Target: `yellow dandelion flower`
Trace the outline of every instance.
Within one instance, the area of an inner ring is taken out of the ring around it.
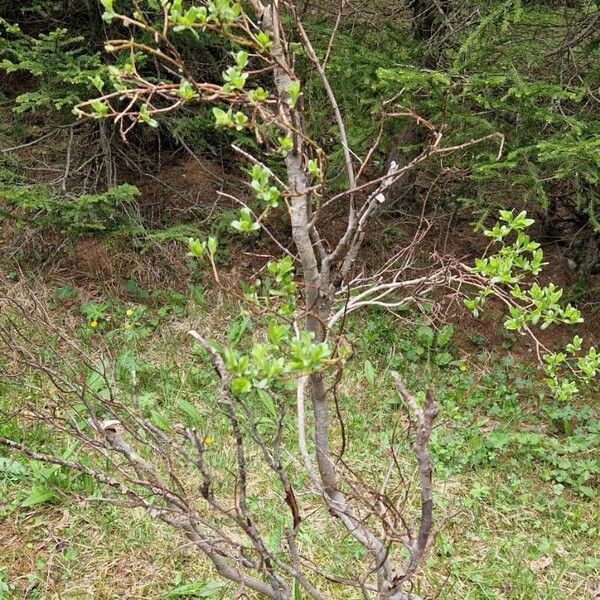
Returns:
[[[459,370],[464,373],[464,372],[468,371],[469,367],[465,364],[464,363],[459,366]]]
[[[93,329],[97,328],[98,322],[94,320],[89,323],[89,327]]]
[[[126,330],[130,330],[132,329],[132,325],[130,323],[126,323],[124,327]]]
[[[213,436],[207,435],[203,437],[203,442],[205,446],[209,446],[213,444],[214,440]]]
[[[126,316],[129,317],[133,316],[134,312],[132,309],[128,309],[126,312]]]

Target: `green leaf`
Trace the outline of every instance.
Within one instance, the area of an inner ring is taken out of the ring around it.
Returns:
[[[188,246],[191,255],[200,258],[203,256],[205,249],[205,244],[194,238],[188,238]]]
[[[417,329],[416,335],[418,342],[427,348],[430,348],[433,344],[435,333],[431,327],[427,326],[422,326]]]
[[[12,460],[8,458],[0,457],[0,474],[4,477],[12,478],[17,479],[22,479],[26,477],[29,473],[28,469],[20,463]]]
[[[96,371],[90,371],[86,379],[86,384],[87,388],[93,392],[93,394],[104,400],[110,399],[111,391],[107,384],[106,380],[101,374]]]
[[[33,489],[27,497],[22,501],[18,503],[21,508],[27,508],[36,506],[47,502],[55,498],[55,494],[53,490],[43,487],[38,487]]]
[[[452,324],[448,324],[441,329],[438,333],[436,343],[439,348],[443,348],[447,346],[451,340],[454,334],[454,327]]]
[[[202,582],[192,582],[180,585],[174,588],[170,591],[162,596],[162,600],[166,600],[174,598],[206,598],[213,597],[219,594],[225,584],[220,582],[210,582],[206,583]]]
[[[214,237],[209,237],[207,242],[207,246],[211,256],[214,256],[216,252],[218,244],[217,239]]]
[[[451,354],[447,352],[442,352],[444,353],[437,353],[435,356],[434,361],[436,365],[441,367],[450,364],[451,361],[452,363],[453,358]]]
[[[261,87],[252,90],[248,93],[251,101],[256,103],[265,101],[268,97],[268,92],[264,90],[265,89]]]
[[[268,338],[271,343],[276,345],[280,343],[283,339],[287,333],[289,329],[287,326],[278,324],[275,320],[269,320],[267,327],[267,334]]]
[[[308,170],[311,175],[316,178],[320,178],[321,176],[321,169],[320,169],[318,161],[315,159],[309,159],[308,164]]]
[[[91,106],[93,113],[93,118],[103,118],[107,116],[109,109],[107,105],[103,102],[97,100],[92,102]]]
[[[158,128],[158,123],[155,119],[151,117],[148,106],[145,104],[140,107],[139,118],[140,121],[154,128]]]
[[[257,34],[256,39],[258,43],[260,51],[263,52],[267,50],[271,46],[271,42],[269,36],[266,32],[261,32]]]
[[[194,99],[198,97],[198,95],[189,81],[182,79],[180,86],[176,93],[180,97],[184,100],[189,101]]]
[[[235,127],[236,130],[241,131],[248,121],[248,117],[243,112],[237,111],[233,116],[233,123]]]
[[[300,84],[298,80],[293,80],[290,84],[287,90],[288,98],[287,102],[290,107],[294,108],[299,98],[300,94]]]
[[[116,15],[114,9],[113,0],[100,0],[101,3],[105,10],[102,16],[102,18],[105,22],[109,23],[113,20]]]
[[[364,363],[364,374],[367,381],[372,388],[374,385],[376,376],[376,372],[371,362],[367,359]]]
[[[90,77],[90,79],[93,84],[100,93],[103,89],[105,84],[101,77],[98,75],[93,76],[95,77]]]
[[[252,385],[250,380],[245,377],[236,377],[231,383],[231,389],[232,393],[236,395],[240,395],[248,393],[252,389]]]
[[[224,91],[229,92],[236,90],[241,90],[244,88],[245,84],[248,74],[243,72],[236,66],[234,67],[230,67],[224,72],[222,74],[223,79],[226,83],[223,87]]]
[[[289,136],[284,136],[282,137],[278,137],[277,140],[280,147],[281,152],[285,157],[293,148],[293,139]]]
[[[176,405],[182,413],[183,412],[189,422],[189,424],[194,426],[198,426],[202,424],[204,419],[200,411],[192,404],[188,401],[182,398],[178,398],[176,401]]]
[[[248,62],[249,56],[248,52],[241,50],[243,51],[239,51],[235,56],[235,59],[237,67],[241,70],[242,70],[247,66]]]
[[[232,228],[240,232],[246,233],[256,231],[260,229],[260,224],[254,220],[250,211],[246,206],[240,210],[239,219],[231,222]]]
[[[158,428],[163,431],[170,431],[170,426],[169,422],[162,414],[157,411],[153,409],[150,413],[150,421]]]
[[[302,596],[301,587],[299,583],[298,582],[297,578],[294,578],[292,585],[292,600],[302,600]]]
[[[225,111],[222,109],[217,107],[213,107],[212,112],[215,119],[215,125],[218,127],[233,127],[233,116],[231,110]]]

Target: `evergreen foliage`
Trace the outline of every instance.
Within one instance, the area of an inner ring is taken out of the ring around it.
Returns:
[[[598,3],[591,1],[558,3],[492,0],[482,3],[446,3],[431,14],[428,2],[408,3],[390,19],[377,14],[378,7],[364,3],[364,22],[377,21],[377,28],[360,26],[360,16],[341,21],[326,69],[344,114],[348,116],[349,146],[360,155],[378,127],[383,109],[379,99],[382,93],[437,125],[444,123],[458,143],[497,131],[505,136],[505,148],[499,161],[495,144],[446,158],[443,164],[468,175],[452,181],[444,196],[462,200],[485,216],[492,210],[514,206],[542,209],[562,233],[563,206],[582,232],[600,233],[598,187],[600,180],[600,111],[597,91],[600,85],[600,47]],[[2,91],[12,100],[15,112],[61,110],[65,113],[81,100],[94,96],[100,83],[107,80],[114,55],[100,55],[104,40],[120,30],[118,24],[101,19],[103,7],[89,0],[80,4],[65,0],[44,3],[33,1],[0,9],[0,67],[7,75],[27,77],[15,96],[10,85]],[[227,152],[227,137],[213,130],[211,109],[198,105],[159,121],[162,136],[183,141],[200,154],[215,157]],[[315,137],[326,149],[331,149],[329,176],[330,186],[344,185],[341,150],[327,147],[337,128],[319,91],[318,78],[302,55],[297,54],[298,67],[307,79],[302,95]],[[185,24],[186,14],[183,3],[177,45],[194,74],[218,83],[227,62],[227,49],[221,40],[210,32],[198,37]],[[382,132],[391,152],[397,145],[409,157],[422,143],[419,136],[405,135],[396,121]],[[318,13],[308,15],[307,29],[320,46],[322,56],[328,51],[332,22],[321,19]],[[159,1],[149,0],[134,5],[128,0],[119,2],[119,11],[141,10],[150,24],[161,16]],[[151,80],[161,80],[154,63],[137,59]],[[384,169],[387,157],[375,156],[374,167]]]
[[[487,3],[475,24],[439,43],[437,65],[429,70],[408,63],[378,70],[380,85],[390,94],[401,93],[400,98],[405,105],[434,123],[447,122],[449,131],[456,132],[457,143],[496,131],[504,134],[506,143],[503,155],[498,162],[494,147],[483,153],[464,155],[454,165],[471,173],[469,184],[456,192],[473,199],[476,206],[487,211],[502,204],[534,202],[545,210],[555,210],[558,202],[567,202],[572,210],[585,218],[596,233],[600,232],[598,184],[600,180],[600,101],[596,92],[600,83],[600,35],[589,27],[599,19],[598,6],[595,2],[581,3],[571,8],[535,2],[525,4],[517,0]],[[470,12],[462,4],[458,13]],[[589,35],[577,35],[578,28]]]
[[[16,96],[13,110],[18,113],[27,111],[52,107],[56,110],[69,109],[78,102],[94,93],[90,84],[103,71],[99,53],[88,53],[89,42],[83,35],[73,36],[67,29],[58,28],[34,37],[25,33],[18,24],[11,24],[0,18],[0,68],[7,74],[19,73],[34,77],[34,82],[30,90]]]

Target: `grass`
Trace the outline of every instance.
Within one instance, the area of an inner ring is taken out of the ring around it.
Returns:
[[[438,528],[427,564],[415,582],[420,593],[444,599],[594,599],[600,594],[600,505],[598,497],[600,421],[590,393],[574,406],[556,406],[545,394],[534,367],[506,358],[471,355],[469,348],[455,348],[451,339],[444,348],[452,357],[440,367],[433,359],[440,348],[427,347],[429,334],[421,328],[401,325],[383,314],[375,313],[350,320],[348,335],[355,349],[340,395],[340,405],[347,418],[350,445],[346,456],[374,481],[382,481],[381,465],[394,423],[405,423],[391,384],[390,369],[401,369],[412,390],[434,389],[441,413],[431,444],[436,466],[436,511]],[[139,511],[130,511],[100,500],[102,490],[87,479],[0,452],[0,598],[80,599],[197,597],[202,586],[217,579],[210,565],[175,533]],[[245,318],[230,319],[237,311],[228,300],[195,288],[186,295],[162,290],[131,304],[112,297],[79,304],[74,289],[57,295],[70,299],[68,307],[57,301],[52,311],[77,325],[80,338],[87,343],[105,340],[117,365],[117,376],[124,390],[135,393],[146,415],[191,422],[213,438],[211,465],[225,473],[231,458],[227,426],[216,408],[214,375],[203,356],[195,351],[184,333],[191,325],[218,340],[244,348],[256,333]],[[358,563],[363,551],[334,525],[320,510],[304,522],[299,543],[313,561],[340,575]],[[279,513],[280,502],[271,485],[271,475],[258,466],[250,477],[250,503],[262,516],[261,523],[273,548],[280,543],[286,516]],[[35,448],[70,448],[43,427],[12,422],[0,423],[0,432],[11,436],[17,433]],[[34,391],[6,386],[0,388],[0,411],[41,401]],[[334,600],[357,597],[332,585],[325,592]],[[297,488],[303,504],[315,504],[298,475]],[[216,589],[214,597],[233,598],[233,586]],[[414,477],[414,467],[408,458],[401,458],[406,477]],[[293,431],[286,443],[295,445]]]

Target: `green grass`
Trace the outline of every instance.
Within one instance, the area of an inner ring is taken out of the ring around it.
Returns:
[[[381,482],[386,450],[395,424],[406,424],[392,385],[390,369],[401,370],[410,388],[418,393],[431,386],[441,411],[431,444],[435,463],[436,533],[429,559],[416,581],[418,592],[444,599],[593,599],[600,586],[600,505],[597,492],[600,467],[600,420],[590,392],[572,406],[557,406],[546,395],[534,366],[496,357],[478,359],[469,348],[456,348],[451,339],[443,348],[452,358],[440,368],[433,359],[439,350],[422,329],[400,325],[385,314],[375,313],[350,320],[348,335],[355,349],[339,397],[351,440],[346,456],[372,482]],[[182,597],[217,579],[210,565],[177,534],[137,509],[133,512],[102,500],[103,490],[87,478],[0,452],[0,598],[80,599]],[[212,467],[224,473],[233,462],[227,424],[217,408],[215,375],[202,354],[194,349],[185,333],[191,326],[222,342],[246,348],[257,333],[245,318],[229,318],[238,312],[228,300],[195,290],[185,295],[163,290],[128,304],[116,298],[95,299],[95,306],[74,304],[67,308],[58,301],[52,311],[74,324],[83,343],[105,341],[116,364],[117,378],[124,394],[134,395],[147,418],[186,422],[214,438],[209,455]],[[299,537],[303,552],[337,575],[353,571],[363,551],[319,510],[304,522]],[[250,502],[272,548],[279,546],[286,519],[265,466],[257,466],[250,476]],[[33,448],[77,451],[45,427],[13,419],[0,424],[0,432],[10,437],[20,436]],[[5,385],[0,390],[0,411],[41,401],[49,388],[38,379],[31,379],[42,391]],[[401,463],[406,478],[413,479],[415,470],[405,445]],[[325,594],[334,600],[358,597],[331,584]],[[213,597],[230,598],[236,590],[227,585]],[[315,499],[303,491],[300,498],[306,507],[317,506]],[[295,479],[297,490],[305,490],[306,479],[300,473]],[[286,433],[286,444],[293,450],[296,441],[292,430]],[[80,296],[68,289],[69,301]],[[90,319],[98,319],[98,326],[90,329]],[[232,491],[224,479],[222,492]]]

